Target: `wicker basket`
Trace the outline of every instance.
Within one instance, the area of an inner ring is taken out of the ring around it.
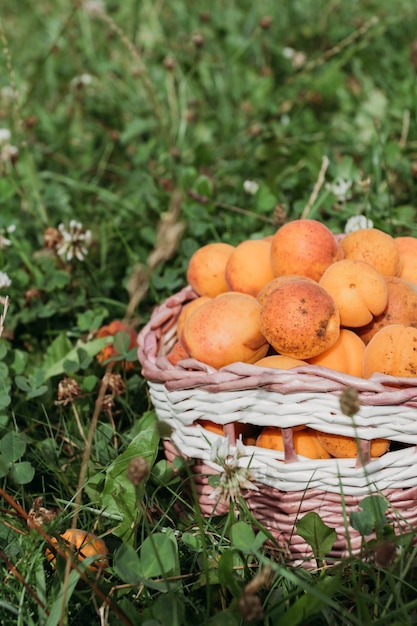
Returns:
[[[138,337],[138,356],[158,418],[171,426],[171,435],[164,445],[168,461],[179,455],[194,460],[193,469],[201,509],[204,515],[212,515],[216,502],[207,478],[210,474],[222,472],[222,467],[213,460],[212,451],[220,437],[202,428],[197,419],[210,420],[224,426],[225,433],[229,438],[231,454],[235,451],[235,426],[240,423],[261,427],[269,425],[281,426],[284,437],[284,453],[249,445],[239,448],[238,467],[249,468],[256,489],[244,490],[245,500],[255,516],[277,539],[288,555],[288,561],[310,567],[312,550],[295,531],[297,520],[310,511],[316,511],[327,525],[336,529],[337,540],[328,556],[337,559],[359,552],[361,541],[359,533],[349,526],[349,513],[357,509],[364,496],[377,493],[385,496],[389,502],[388,517],[398,531],[407,530],[417,524],[417,378],[409,379],[378,375],[366,380],[317,366],[304,366],[282,371],[237,362],[218,370],[193,359],[185,359],[173,366],[166,357],[176,341],[176,324],[183,306],[198,295],[188,286],[157,307]],[[292,438],[292,427],[303,425],[325,432],[358,437],[360,453],[356,459],[309,459],[295,454]],[[359,393],[360,409],[352,420],[340,410],[340,393],[348,387],[354,387]],[[370,443],[375,437],[391,440],[391,449],[380,458],[370,459]],[[222,513],[229,509],[220,501],[215,512]]]

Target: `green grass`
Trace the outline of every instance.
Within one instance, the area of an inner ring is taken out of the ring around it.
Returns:
[[[415,0],[309,0],[205,2],[136,0],[93,2],[3,0],[0,10],[0,262],[0,266],[12,283],[0,290],[10,300],[0,347],[0,552],[1,572],[0,611],[3,625],[110,624],[155,626],[264,624],[269,625],[404,625],[417,623],[415,548],[407,535],[395,562],[377,568],[372,559],[349,559],[338,566],[310,571],[287,567],[280,553],[263,543],[244,550],[252,541],[252,520],[243,506],[237,525],[234,514],[203,520],[193,504],[181,515],[176,505],[184,499],[184,483],[163,461],[159,432],[140,369],[124,332],[115,339],[122,359],[135,365],[127,370],[115,363],[111,388],[104,380],[105,368],[97,362],[96,330],[113,320],[127,318],[137,331],[147,322],[154,306],[184,285],[187,262],[194,250],[211,240],[236,244],[246,238],[272,234],[283,221],[305,216],[321,220],[335,232],[343,231],[348,217],[366,214],[376,226],[393,235],[417,235],[417,98],[415,38],[417,19]],[[54,571],[44,560],[47,538],[76,523],[105,537],[112,556],[111,567],[97,580],[80,570],[66,571],[64,562]],[[53,242],[60,224],[67,230],[72,219],[92,233],[82,260],[57,255]],[[45,527],[47,535],[28,530],[25,516],[38,498],[58,515]],[[147,459],[151,475],[136,486],[125,477],[130,461],[139,455]],[[75,395],[66,403],[59,385],[69,377],[78,384]],[[339,199],[333,184],[341,178],[350,183],[348,198]],[[259,188],[253,196],[244,189],[244,181],[255,181]],[[255,602],[252,622],[243,601]],[[255,594],[244,590],[254,580]]]

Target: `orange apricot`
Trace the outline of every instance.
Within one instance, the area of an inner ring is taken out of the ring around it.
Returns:
[[[326,459],[331,458],[329,454],[321,444],[314,429],[306,428],[293,432],[293,439],[295,451],[298,454],[305,457],[315,459]],[[283,452],[284,448],[282,433],[280,427],[266,426],[262,430],[257,439],[256,446],[276,450]]]
[[[350,327],[360,327],[372,321],[374,315],[378,315],[382,313],[387,304],[388,298],[388,289],[383,275],[371,265],[364,261],[349,259],[343,259],[329,266],[318,283],[334,298],[339,310],[341,326]]]
[[[92,533],[79,529],[74,529],[70,528],[60,535],[60,539],[52,538],[51,541],[54,547],[58,547],[62,543],[62,548],[65,553],[73,553],[77,558],[79,562],[88,557],[93,556],[98,558],[87,568],[95,571],[107,568],[109,564],[108,557],[109,551],[104,541]],[[55,564],[55,555],[53,551],[47,548],[45,553],[47,558],[54,567]]]
[[[185,359],[190,357],[184,348],[180,340],[178,340],[174,345],[170,352],[168,353],[167,358],[172,365],[176,365],[180,360]]]
[[[291,281],[284,282],[271,292],[262,305],[260,315],[261,330],[267,340],[278,353],[298,359],[304,360],[315,356],[335,343],[340,333],[340,320],[337,306],[332,296],[318,284],[313,282],[295,279]]]
[[[200,306],[209,300],[210,300],[210,296],[201,296],[197,298],[188,302],[182,309],[179,315],[177,322],[177,335],[180,339],[183,326],[187,317],[193,312]]]
[[[388,276],[385,279],[388,291],[388,301],[384,310],[380,315],[374,316],[370,323],[354,330],[360,337],[367,344],[377,331],[386,326],[393,324],[401,324],[405,326],[410,326],[417,327],[417,293],[410,283],[398,277]]]
[[[342,250],[334,235],[329,228],[317,220],[309,219],[299,219],[287,223],[280,227],[273,236],[271,243],[271,265],[275,276],[279,276],[291,274],[303,275],[318,281],[327,267],[333,262],[342,258]]]
[[[116,337],[120,333],[126,334],[129,338],[129,344],[128,349],[133,350],[137,344],[137,333],[126,323],[120,320],[113,320],[110,324],[102,326],[97,332],[96,337],[98,338],[111,337],[109,336]],[[121,361],[115,357],[119,357],[120,355],[115,346],[111,343],[103,348],[96,356],[97,361],[104,366],[110,363],[116,365],[120,364],[121,368],[127,371],[133,369],[135,366],[134,362],[125,360]]]
[[[310,364],[318,365],[332,369],[340,372],[359,377],[362,377],[362,370],[363,356],[365,349],[365,343],[356,333],[350,330],[341,328],[338,340],[332,346],[320,354],[308,360]]]
[[[381,274],[395,276],[399,274],[401,269],[401,260],[399,251],[392,236],[376,228],[366,228],[347,233],[340,242],[344,255],[344,259],[353,259],[367,262],[378,270]]]
[[[237,438],[242,437],[242,440],[249,445],[248,440],[256,439],[254,435],[258,429],[251,424],[236,422],[234,426],[235,435]],[[200,425],[205,429],[211,432],[220,436],[224,436],[224,426],[215,422],[211,420],[204,419],[200,419],[195,422]]]
[[[239,361],[253,363],[266,355],[269,347],[260,327],[260,312],[261,306],[253,296],[237,292],[228,292],[218,296],[203,304],[186,319],[183,329],[181,339],[183,346],[190,356],[217,369],[234,362]]]
[[[278,286],[284,282],[295,279],[308,281],[316,283],[314,280],[304,276],[296,275],[290,274],[292,275],[287,275],[275,277],[266,284],[260,291],[257,296],[258,301],[262,304],[271,292]]]
[[[205,245],[197,249],[192,255],[189,260],[186,275],[187,280],[197,294],[201,296],[205,296],[214,297],[229,290],[225,278],[225,269],[227,261],[234,248],[232,245],[222,242],[214,242]]]
[[[399,324],[393,324],[380,329],[372,338],[367,345],[364,353],[363,364],[363,374],[365,378],[370,377],[373,373],[377,372],[398,377],[417,377],[417,328],[404,326]]]
[[[395,244],[399,252],[402,264],[399,277],[412,283],[417,285],[417,238],[411,236],[395,237],[394,240]]]
[[[225,268],[225,277],[229,290],[245,293],[256,297],[259,292],[268,282],[274,278],[270,261],[271,242],[261,239],[253,240],[245,240],[238,244],[230,255]]]
[[[298,366],[307,365],[306,361],[287,356],[281,354],[271,355],[264,357],[253,364],[262,367],[267,367],[281,369],[285,370],[293,368]]]
[[[342,435],[326,433],[318,431],[318,439],[320,443],[330,456],[338,458],[355,458],[358,453],[357,442],[356,438]],[[370,450],[371,458],[380,457],[389,449],[390,442],[386,439],[379,438],[371,441]]]

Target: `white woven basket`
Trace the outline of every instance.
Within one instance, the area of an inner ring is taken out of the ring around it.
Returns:
[[[256,516],[286,542],[293,557],[307,554],[310,550],[294,533],[294,524],[300,515],[313,509],[338,530],[338,546],[334,554],[339,557],[358,546],[361,538],[352,530],[346,538],[346,515],[351,510],[355,510],[363,497],[376,493],[386,495],[391,505],[392,518],[400,528],[413,526],[417,520],[417,378],[397,378],[377,374],[368,380],[342,374],[325,368],[310,365],[284,371],[241,363],[236,363],[218,370],[193,359],[185,359],[173,366],[166,357],[176,340],[176,324],[183,306],[197,296],[188,285],[155,309],[148,323],[138,336],[138,356],[158,418],[171,426],[172,434],[165,446],[169,460],[178,454],[195,461],[195,471],[200,487],[200,506],[209,514],[213,512],[213,500],[206,502],[210,490],[205,474],[221,472],[222,468],[212,460],[212,449],[219,437],[195,423],[202,418],[224,426],[234,453],[234,425],[241,423],[257,426],[277,426],[283,429],[285,449],[283,453],[251,445],[245,446],[237,461],[240,467],[248,468],[260,491],[248,492],[246,497]],[[314,460],[295,455],[290,428],[301,425],[329,433],[357,437],[360,443],[360,454],[354,459],[326,459]],[[358,392],[361,407],[353,419],[342,413],[339,402],[341,391],[353,386]],[[390,439],[393,449],[377,459],[370,459],[370,442],[377,438]]]

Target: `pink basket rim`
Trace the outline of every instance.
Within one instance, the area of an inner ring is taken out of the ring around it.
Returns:
[[[367,380],[314,365],[301,366],[288,370],[280,370],[239,362],[231,364],[218,370],[200,361],[193,359],[185,359],[174,365],[167,359],[164,349],[167,335],[174,333],[179,315],[184,305],[199,296],[188,285],[168,298],[154,309],[148,322],[138,334],[138,359],[142,368],[142,374],[148,382],[164,384],[168,391],[199,389],[212,392],[241,391],[254,388],[277,392],[282,394],[339,392],[348,387],[353,387],[358,391],[361,404],[378,406],[395,405],[405,405],[409,407],[417,407],[417,378],[394,377],[382,374],[375,374]]]

